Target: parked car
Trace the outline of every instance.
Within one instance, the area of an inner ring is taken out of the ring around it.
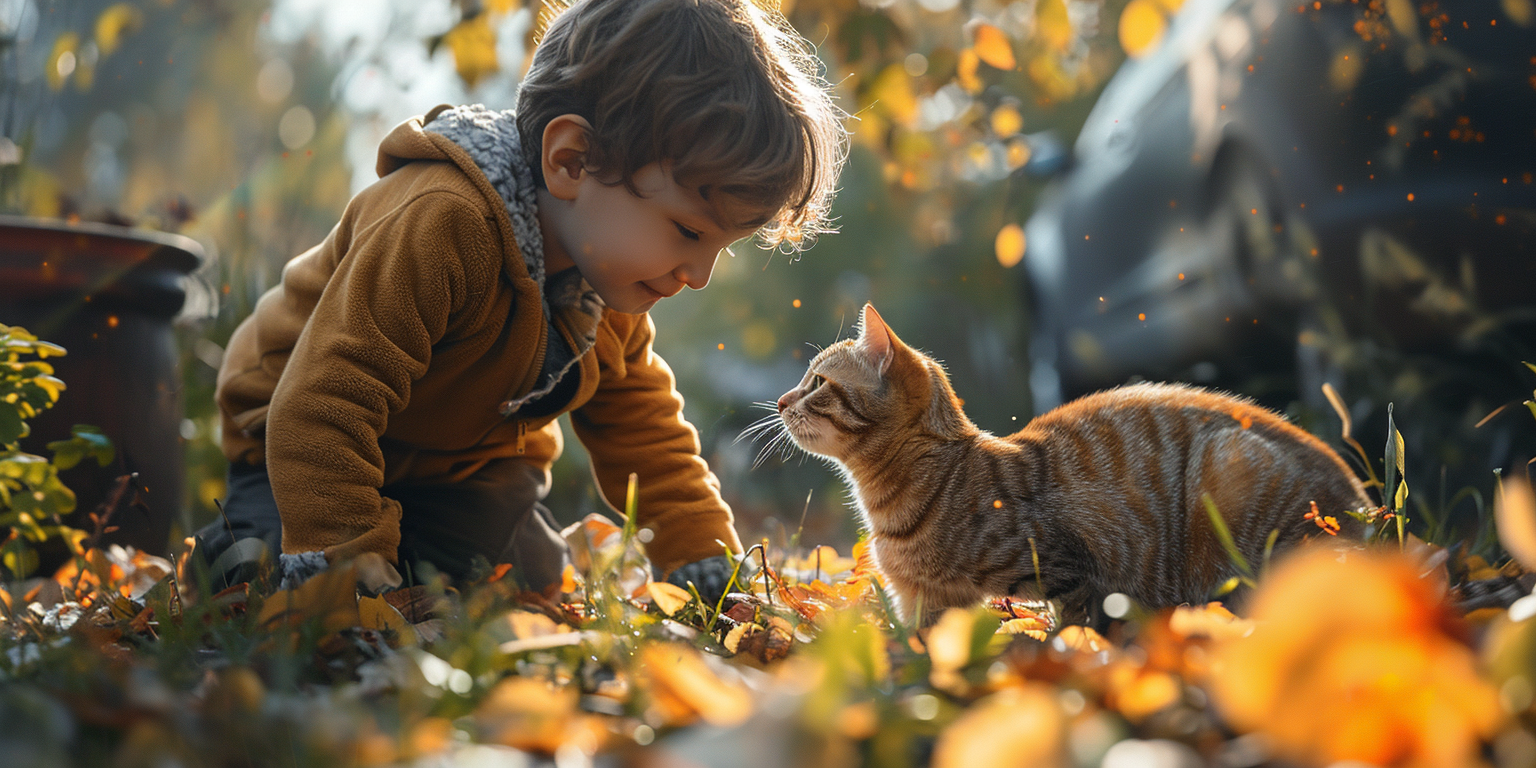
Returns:
[[[1423,3],[1250,0],[1187,0],[1156,50],[1126,63],[1110,81],[1084,125],[1064,170],[1049,184],[1026,228],[1026,265],[1032,312],[1031,382],[1037,413],[1078,395],[1136,377],[1191,380],[1242,389],[1281,406],[1293,397],[1320,403],[1320,382],[1341,379],[1353,349],[1457,361],[1490,402],[1531,392],[1531,379],[1519,360],[1536,360],[1536,28],[1515,4],[1492,0]]]

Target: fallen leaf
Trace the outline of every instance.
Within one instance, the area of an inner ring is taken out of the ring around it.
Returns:
[[[1521,473],[1514,473],[1499,485],[1495,506],[1495,519],[1500,543],[1527,571],[1536,570],[1536,499],[1528,479]]]
[[[587,640],[596,640],[600,637],[595,632],[566,632],[554,634],[537,636],[504,642],[497,647],[500,652],[507,655],[554,648],[576,646]]]
[[[1092,628],[1074,625],[1063,628],[1057,637],[1066,647],[1074,650],[1095,653],[1111,649],[1111,644],[1100,634]]]
[[[394,632],[398,638],[398,645],[416,645],[419,641],[413,627],[398,610],[381,597],[363,597],[358,599],[358,608],[361,626],[368,629]]]
[[[662,610],[668,617],[673,616],[693,600],[693,596],[688,592],[672,584],[664,582],[647,582],[646,591],[656,606]]]
[[[673,643],[659,643],[644,647],[640,653],[640,669],[650,682],[653,704],[667,723],[684,724],[699,718],[714,726],[733,727],[746,721],[753,711],[751,695],[744,687],[722,680],[693,648]]]
[[[361,625],[356,592],[356,576],[353,567],[345,566],[324,571],[312,577],[295,589],[278,591],[266,599],[258,618],[259,625],[266,627],[277,625],[293,626],[311,620],[316,620],[325,631],[332,632]]]
[[[1218,602],[1211,602],[1202,607],[1181,606],[1175,609],[1169,617],[1169,626],[1171,630],[1182,637],[1207,637],[1220,640],[1233,639],[1245,636],[1253,630],[1253,622],[1238,618]]]
[[[1070,765],[1065,753],[1066,720],[1052,687],[1032,682],[1022,687],[1006,689],[981,700],[967,710],[941,733],[934,749],[932,764],[935,768],[1029,768]]]

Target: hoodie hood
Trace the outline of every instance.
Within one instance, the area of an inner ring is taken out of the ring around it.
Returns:
[[[548,341],[537,385],[526,396],[502,403],[501,414],[509,417],[528,404],[548,396],[595,343],[597,329],[605,304],[574,268],[551,277],[546,275],[543,252],[543,239],[537,215],[537,187],[522,148],[513,110],[493,111],[479,104],[448,108],[437,108],[422,119],[421,135],[437,134],[462,149],[500,198],[509,217],[529,277],[537,283],[542,298]],[[387,172],[384,160],[389,144],[387,139],[380,152],[380,172]]]

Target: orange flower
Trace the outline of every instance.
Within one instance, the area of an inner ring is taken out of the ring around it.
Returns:
[[[1281,564],[1254,595],[1252,617],[1256,626],[1251,635],[1216,642],[1210,688],[1231,724],[1241,730],[1263,732],[1281,756],[1301,763],[1324,764],[1352,760],[1380,766],[1476,765],[1481,743],[1496,732],[1503,719],[1496,690],[1478,675],[1472,652],[1454,637],[1458,627],[1436,583],[1419,578],[1419,566],[1411,558],[1379,552],[1349,553],[1343,561],[1335,550],[1307,550]]]

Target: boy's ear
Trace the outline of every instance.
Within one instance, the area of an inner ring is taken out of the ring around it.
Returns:
[[[582,177],[586,172],[585,162],[588,151],[588,136],[592,125],[584,118],[575,114],[564,114],[551,119],[544,129],[541,147],[541,168],[546,187],[552,195],[563,200],[574,199]]]

